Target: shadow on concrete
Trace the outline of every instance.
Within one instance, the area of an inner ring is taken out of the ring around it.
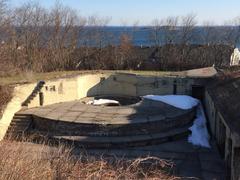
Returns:
[[[179,109],[161,102],[146,99],[142,99],[137,95],[141,94],[144,95],[144,92],[151,88],[152,94],[156,94],[155,91],[160,88],[158,82],[154,81],[150,78],[139,82],[136,77],[136,75],[128,75],[124,74],[119,76],[110,76],[106,79],[101,79],[101,81],[87,92],[87,96],[90,96],[96,99],[103,97],[115,100],[121,100],[122,106],[95,106],[83,104],[81,100],[74,105],[81,107],[88,106],[86,110],[81,114],[78,115],[77,120],[68,120],[60,118],[53,120],[43,116],[35,118],[33,122],[33,131],[31,132],[37,131],[44,136],[50,137],[49,139],[71,144],[73,143],[77,146],[88,148],[120,148],[151,145],[170,141],[187,136],[189,132],[188,128],[191,126],[195,116],[195,109],[185,110]],[[55,112],[61,112],[61,108]],[[169,89],[171,89],[172,85],[169,85]],[[145,84],[149,84],[145,87],[143,85]],[[73,114],[77,112],[76,111],[71,113]]]

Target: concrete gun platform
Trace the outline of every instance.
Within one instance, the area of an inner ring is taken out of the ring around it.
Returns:
[[[17,116],[31,116],[32,124],[28,131],[31,134],[37,134],[42,137],[46,137],[54,141],[61,141],[72,144],[73,142],[78,146],[83,146],[87,148],[127,147],[143,146],[148,145],[157,144],[185,136],[189,134],[188,128],[191,126],[195,116],[195,109],[186,110],[182,110],[161,102],[144,99],[135,104],[124,106],[99,106],[87,105],[81,100],[64,103],[60,103],[42,107],[29,109],[16,113]]]
[[[141,157],[152,156],[172,161],[175,165],[174,170],[174,174],[178,175],[184,179],[225,180],[225,165],[219,154],[214,141],[212,141],[210,149],[198,147],[187,142],[187,137],[189,133],[188,129],[192,124],[195,117],[195,109],[183,110],[174,107],[161,102],[143,99],[144,100],[132,105],[107,107],[109,106],[95,106],[85,104],[83,100],[55,104],[42,107],[23,110],[15,114],[12,123],[19,127],[23,126],[26,133],[31,137],[35,143],[46,139],[53,144],[63,143],[71,145],[74,149],[74,153],[79,154],[86,152],[88,155],[97,157],[108,156],[115,156],[128,159]],[[27,129],[25,124],[28,124]]]
[[[101,124],[129,124],[144,123],[158,121],[173,121],[175,118],[183,116],[190,113],[194,113],[193,109],[189,110],[185,110],[179,109],[164,103],[156,101],[145,99],[133,105],[125,106],[96,106],[85,104],[81,101],[75,101],[55,104],[42,107],[34,108],[19,112],[23,114],[31,114],[48,119],[53,120],[68,122],[83,123],[94,124],[92,123]]]

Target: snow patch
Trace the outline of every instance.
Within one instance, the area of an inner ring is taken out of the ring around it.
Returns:
[[[210,138],[209,135],[206,124],[206,118],[204,112],[203,107],[201,103],[202,102],[200,102],[197,109],[197,116],[192,126],[188,129],[191,130],[192,134],[188,137],[188,142],[192,143],[194,145],[198,145],[204,147],[210,148],[209,139]]]
[[[206,119],[201,102],[199,100],[189,96],[183,95],[167,95],[163,96],[155,95],[148,95],[143,97],[143,98],[158,101],[160,101],[178,108],[186,110],[197,106],[197,111],[196,118],[193,123],[192,127],[188,128],[190,129],[192,133],[190,134],[188,138],[188,142],[192,143],[194,145],[210,148],[209,139],[209,135],[206,124]]]
[[[120,103],[119,102],[115,100],[103,99],[97,99],[99,100],[94,100],[87,102],[87,104],[92,105],[99,105],[114,104],[119,105]]]
[[[235,48],[234,51],[231,56],[230,66],[240,65],[240,52],[238,48]]]
[[[148,95],[143,97],[143,98],[148,99],[164,102],[165,103],[184,110],[190,109],[198,105],[199,104],[199,100],[196,99],[189,96],[183,95],[166,95],[162,96],[156,95]]]

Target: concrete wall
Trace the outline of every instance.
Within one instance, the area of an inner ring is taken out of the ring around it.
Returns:
[[[3,115],[1,119],[0,120],[0,140],[2,140],[15,113],[19,111],[22,107],[21,106],[22,102],[30,95],[36,84],[35,83],[33,84],[21,85],[17,85],[14,89],[13,93],[13,97],[12,99],[7,105],[3,113]]]
[[[47,81],[42,90],[44,97],[44,105],[54,104],[55,103],[71,101],[80,99],[87,96],[108,95],[118,95],[137,96],[141,96],[150,94],[159,95],[174,94],[174,83],[176,87],[176,94],[180,94],[191,95],[192,84],[194,84],[194,80],[185,78],[167,77],[143,76],[128,74],[94,74],[92,75],[83,75],[75,77],[64,79],[60,79],[52,81]],[[36,97],[29,105],[30,108],[39,106],[39,97]]]
[[[115,95],[120,95],[141,96],[151,94],[159,95],[174,94],[174,84],[176,84],[176,94],[185,94],[191,95],[191,91],[192,85],[195,82],[191,79],[184,78],[168,77],[145,76],[136,75],[122,74],[114,74],[116,75],[111,75],[107,77],[94,87],[90,88],[87,94],[88,96],[112,94]]]
[[[43,93],[44,101],[44,105],[48,105],[56,103],[71,101],[77,100],[87,96],[108,95],[117,95],[140,96],[151,94],[157,95],[174,94],[174,92],[177,94],[182,94],[191,95],[191,88],[195,81],[189,78],[166,77],[152,76],[145,76],[129,74],[102,74],[91,74],[81,75],[73,77],[65,78],[47,81],[41,91]],[[15,113],[21,109],[21,103],[24,102],[34,89],[37,83],[22,85],[17,86],[14,91],[14,95],[11,101],[7,106],[3,113],[2,119],[0,119],[0,140],[2,139]],[[31,101],[28,105],[28,108],[31,108],[40,106],[39,93]]]
[[[217,140],[216,141],[221,152],[222,156],[225,160],[229,170],[229,176],[230,176],[232,180],[239,180],[240,178],[240,165],[239,161],[240,157],[239,148],[240,150],[240,137],[231,131],[230,128],[226,122],[223,115],[221,113],[216,107],[213,100],[212,99],[208,92],[206,90],[205,97],[205,102],[204,100],[205,108],[206,112],[210,126],[211,133],[213,138]]]
[[[62,102],[72,101],[78,99],[78,90],[77,78],[71,78],[67,79],[61,79],[50,81],[46,81],[46,83],[42,89],[41,90],[44,96],[44,105],[48,105],[57,103]],[[38,95],[29,103],[28,108],[37,107],[40,105],[39,99],[39,95]]]
[[[212,134],[215,134],[216,132],[216,111],[214,103],[208,93],[207,91],[205,94],[205,111],[209,121],[210,129]]]

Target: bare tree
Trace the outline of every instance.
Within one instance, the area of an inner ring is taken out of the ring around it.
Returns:
[[[7,10],[7,0],[0,0],[0,22],[1,24],[4,20]]]
[[[45,34],[44,28],[49,21],[48,16],[48,12],[37,3],[31,3],[31,2],[22,5],[14,10],[13,17],[13,26],[15,27],[15,31],[12,35],[12,42],[14,47],[12,50],[15,55],[15,63],[25,69],[41,69],[41,66],[39,66],[41,59],[41,54],[40,49],[44,46],[45,42],[44,38]]]
[[[160,46],[161,44],[161,35],[162,25],[162,21],[158,19],[154,19],[151,24],[152,24],[151,32],[150,37],[150,39],[154,42],[152,43],[156,46]]]
[[[78,12],[57,2],[53,8],[49,9],[43,7],[36,3],[26,3],[9,11],[7,5],[7,0],[0,0],[0,66],[4,69],[11,69],[6,67],[12,64],[14,71],[17,66],[21,71],[30,70],[38,72],[41,71],[71,70],[78,69],[136,69],[139,64],[146,62],[150,59],[153,63],[150,69],[179,70],[188,67],[197,67],[211,64],[211,62],[222,61],[228,53],[232,50],[221,44],[226,44],[236,46],[240,40],[240,18],[236,18],[230,22],[227,27],[215,28],[212,24],[208,22],[204,24],[202,38],[205,43],[212,46],[195,46],[191,45],[196,34],[194,33],[197,23],[195,14],[191,14],[181,17],[168,17],[164,19],[156,19],[152,21],[152,30],[151,39],[156,48],[151,47],[147,48],[134,47],[134,39],[139,28],[138,21],[132,26],[131,30],[126,27],[127,31],[122,33],[117,37],[106,28],[112,18],[105,17],[91,16],[87,18],[80,16]],[[119,44],[114,44],[113,39],[118,40]]]
[[[111,18],[109,17],[100,17],[95,15],[93,16],[89,16],[88,19],[88,26],[92,27],[91,28],[91,31],[89,31],[89,36],[87,37],[91,39],[89,40],[93,42],[96,47],[101,48],[109,43],[108,40],[110,40],[106,37],[108,37],[108,35],[104,28],[108,25],[111,20]]]
[[[0,0],[0,68],[1,66],[0,72],[0,76],[4,75],[13,74],[14,70],[15,72],[16,70],[12,62],[11,55],[10,57],[11,52],[9,50],[10,45],[9,44],[10,34],[9,34],[12,30],[11,24],[10,11],[8,5],[8,1],[6,0]]]
[[[195,28],[197,23],[196,19],[196,15],[194,14],[188,14],[188,15],[181,17],[181,22],[180,27],[181,25],[180,34],[180,42],[181,44],[185,44],[189,43],[192,39]]]
[[[128,34],[122,34],[120,38],[120,45],[117,49],[116,47],[116,53],[115,51],[116,56],[114,57],[116,57],[114,61],[115,69],[130,69],[131,67],[131,58],[132,58],[131,54],[133,51],[132,39],[131,38]]]
[[[238,45],[240,42],[240,15],[238,18],[237,16],[234,20],[234,26],[236,27],[234,39],[234,44],[235,48],[237,44]]]
[[[226,21],[224,25],[225,27],[222,33],[223,39],[223,43],[225,43],[231,46],[236,47],[240,42],[240,17],[235,17],[234,19],[227,22]]]
[[[76,63],[71,60],[71,54],[78,48],[79,38],[79,33],[80,29],[82,29],[85,24],[85,19],[80,17],[76,11],[68,7],[64,6],[57,2],[54,7],[50,10],[49,15],[49,20],[50,24],[47,26],[48,32],[48,41],[47,48],[48,56],[46,64],[49,64],[44,68],[50,70],[48,71],[55,70],[72,69]]]
[[[92,16],[88,17],[88,19],[87,23],[88,27],[86,37],[90,46],[95,48],[87,48],[88,54],[90,54],[90,56],[87,60],[94,64],[93,67],[95,66],[96,69],[106,69],[107,67],[107,63],[105,62],[109,60],[110,59],[106,58],[106,54],[105,47],[106,47],[110,45],[110,41],[112,34],[111,34],[106,31],[106,27],[109,23],[111,19],[110,17],[105,17],[101,18],[101,17],[94,15],[96,16]]]
[[[70,57],[73,52],[78,47],[79,31],[83,27],[85,22],[84,19],[79,16],[77,12],[70,8],[62,6],[59,2],[52,9],[48,10],[42,7],[37,3],[30,2],[22,5],[14,10],[13,17],[13,24],[15,31],[11,34],[13,48],[12,49],[12,58],[17,66],[27,69],[37,71],[44,71],[61,70],[66,69],[73,68],[76,62],[72,61]]]
[[[11,18],[10,17],[10,11],[8,5],[8,0],[0,0],[0,35],[1,33],[0,39],[0,43],[4,38],[2,37],[6,36],[5,32],[6,33],[10,32],[8,31],[10,27],[9,25],[10,23]]]
[[[177,29],[179,22],[179,17],[175,16],[170,16],[163,20],[163,24],[164,40],[164,44],[174,44],[176,43],[177,31],[179,29]]]
[[[203,30],[202,35],[203,43],[209,46],[209,45],[214,44],[218,43],[217,42],[217,29],[213,22],[207,21],[206,20],[203,24]]]

